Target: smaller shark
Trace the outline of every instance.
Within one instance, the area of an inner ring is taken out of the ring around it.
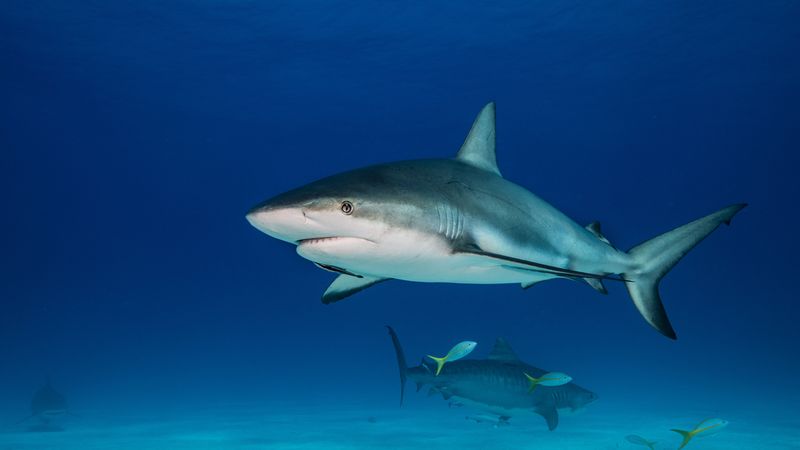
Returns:
[[[21,423],[36,417],[41,423],[32,427],[30,431],[59,431],[60,428],[51,424],[54,420],[65,416],[68,412],[67,402],[64,396],[53,388],[49,376],[44,385],[35,392],[31,402],[31,415],[19,422]]]
[[[394,330],[387,325],[394,347],[399,367],[401,383],[401,406],[403,401],[406,380],[409,378],[416,383],[418,392],[424,385],[431,385],[431,392],[441,394],[445,400],[454,401],[476,407],[498,416],[506,425],[511,417],[520,415],[533,413],[541,415],[547,423],[549,430],[554,430],[558,425],[560,409],[578,410],[598,399],[596,394],[572,382],[556,387],[542,386],[529,393],[531,384],[525,373],[537,378],[547,373],[547,371],[522,362],[504,339],[498,338],[493,349],[488,358],[483,360],[463,359],[451,362],[444,366],[437,377],[434,369],[424,361],[418,367],[408,367],[402,347]]]

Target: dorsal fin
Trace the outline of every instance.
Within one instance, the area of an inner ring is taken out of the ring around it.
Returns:
[[[501,174],[497,166],[495,150],[495,106],[494,102],[489,102],[481,111],[475,120],[468,135],[463,144],[456,157],[459,160],[501,176]]]
[[[503,338],[497,338],[495,345],[488,357],[489,360],[501,361],[510,362],[519,362],[519,359],[510,346]]]
[[[602,234],[601,229],[601,224],[597,221],[595,221],[584,227],[599,239],[609,245],[612,245],[607,238]]]

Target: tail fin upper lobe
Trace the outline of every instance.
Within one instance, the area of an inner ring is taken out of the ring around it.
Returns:
[[[659,280],[687,253],[701,241],[723,223],[728,224],[734,215],[744,208],[747,204],[735,204],[658,236],[631,249],[628,253],[633,260],[635,269],[622,275],[629,281],[626,285],[634,304],[648,323],[664,335],[672,339],[676,339],[676,335],[663,306],[658,290]]]
[[[401,346],[400,342],[395,332],[392,327],[387,325],[387,328],[391,337],[392,341],[396,354],[400,375],[401,388],[400,393],[401,391],[400,405],[402,406],[407,375],[406,376],[407,369],[407,365],[403,350]]]

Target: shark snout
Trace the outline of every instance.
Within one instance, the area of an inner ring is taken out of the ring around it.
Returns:
[[[309,231],[309,221],[302,207],[289,207],[275,208],[267,206],[257,206],[251,210],[246,214],[246,218],[252,226],[268,235],[278,239],[293,243],[308,237]]]

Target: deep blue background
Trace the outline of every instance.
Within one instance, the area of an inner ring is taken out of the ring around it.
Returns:
[[[412,361],[426,352],[443,353],[459,339],[477,339],[476,357],[485,355],[497,335],[505,336],[529,363],[568,372],[610,404],[626,399],[644,405],[690,398],[715,410],[745,404],[754,409],[793,405],[800,399],[796,382],[799,306],[797,301],[800,135],[800,3],[792,1],[666,1],[405,2],[9,1],[0,4],[0,191],[3,199],[0,232],[0,412],[11,417],[25,411],[30,394],[49,371],[78,408],[136,406],[159,409],[194,403],[276,400],[397,403],[396,367],[383,324],[394,324]],[[581,223],[600,220],[610,241],[623,249],[731,203],[746,201],[751,205],[692,252],[662,283],[662,295],[680,340],[663,339],[643,322],[620,285],[604,298],[578,282],[553,281],[523,292],[518,286],[428,285],[389,281],[335,305],[323,306],[318,299],[333,277],[297,256],[292,247],[261,234],[244,220],[245,211],[264,198],[332,173],[376,162],[455,155],[478,109],[492,99],[498,104],[498,160],[504,175],[541,196]],[[692,391],[681,399],[664,393]]]

